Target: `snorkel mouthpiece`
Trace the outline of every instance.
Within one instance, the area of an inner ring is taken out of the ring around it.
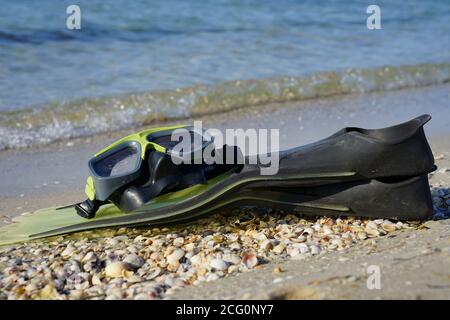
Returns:
[[[100,204],[98,201],[94,200],[87,199],[87,200],[77,204],[74,206],[77,213],[80,216],[87,219],[90,219],[94,217],[97,211],[100,206]]]

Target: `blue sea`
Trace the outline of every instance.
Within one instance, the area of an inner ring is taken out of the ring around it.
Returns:
[[[164,113],[167,118],[172,114],[188,116],[225,103],[219,98],[225,94],[231,99],[251,91],[253,95],[272,93],[278,97],[266,100],[261,98],[237,100],[230,105],[238,107],[247,104],[280,101],[290,96],[281,92],[287,87],[291,92],[295,87],[294,98],[302,98],[317,81],[332,81],[337,74],[339,84],[347,85],[347,89],[337,88],[336,93],[377,90],[390,87],[448,81],[450,57],[450,0],[375,1],[381,9],[381,30],[367,30],[367,6],[373,2],[362,1],[226,0],[104,1],[96,0],[72,1],[40,0],[36,1],[4,1],[0,10],[0,149],[54,140],[58,138],[83,135],[108,130],[110,125],[117,125],[117,118],[129,119],[118,126],[139,125],[138,116]],[[81,8],[81,30],[66,29],[67,8],[72,3]],[[100,123],[93,123],[91,128],[78,119],[90,113],[107,114],[109,109],[114,111]],[[374,78],[380,72],[389,75],[385,79],[374,88]],[[353,89],[348,89],[348,78],[358,81]],[[419,66],[421,70],[401,68]],[[320,91],[313,87],[316,96],[321,96]],[[16,142],[6,142],[12,135]]]

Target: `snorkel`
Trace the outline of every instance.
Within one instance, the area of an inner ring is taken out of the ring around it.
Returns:
[[[206,164],[202,157],[204,149],[213,144],[213,137],[193,126],[178,125],[178,126],[163,127],[146,130],[127,136],[115,142],[95,155],[88,164],[90,174],[87,179],[85,190],[88,199],[74,205],[77,214],[85,218],[90,219],[94,217],[98,209],[104,204],[112,202],[124,212],[131,212],[161,194],[198,184],[204,184],[211,178],[230,168],[226,165],[218,165]],[[190,164],[183,165],[184,161]],[[197,160],[199,154],[201,159]]]

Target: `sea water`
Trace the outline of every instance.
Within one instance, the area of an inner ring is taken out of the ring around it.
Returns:
[[[92,134],[118,128],[149,123],[155,119],[188,116],[266,102],[318,97],[330,94],[388,89],[444,82],[450,78],[450,0],[376,1],[381,10],[381,30],[369,30],[366,26],[368,1],[225,0],[105,1],[98,0],[74,1],[41,0],[37,1],[4,1],[0,9],[0,149],[50,142],[60,138]],[[66,28],[67,6],[77,4],[81,11],[81,30],[70,30]]]

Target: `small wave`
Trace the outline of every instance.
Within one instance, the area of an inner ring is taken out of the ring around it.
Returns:
[[[390,90],[431,85],[450,81],[450,63],[442,63],[392,67],[383,67],[372,69],[350,69],[338,72],[321,72],[302,77],[285,77],[256,80],[240,80],[224,82],[214,85],[196,86],[172,90],[153,91],[113,97],[85,99],[64,103],[57,103],[37,109],[31,109],[0,113],[0,150],[44,144],[63,139],[86,136],[138,126],[148,125],[156,121],[173,120],[208,114],[224,112],[239,108],[277,102],[284,102],[325,97],[341,94],[359,93]]]
[[[67,30],[51,30],[31,29],[19,32],[6,31],[0,30],[0,42],[11,43],[23,43],[35,45],[39,45],[51,42],[82,41],[88,42],[90,41],[109,40],[113,39],[128,42],[139,42],[152,41],[164,37],[173,36],[194,35],[200,33],[209,33],[250,32],[261,31],[258,29],[254,29],[238,27],[234,28],[197,27],[191,27],[186,29],[176,28],[163,28],[135,26],[129,26],[122,28],[110,28],[92,23],[86,23],[87,26],[83,27],[83,32],[71,32]]]

